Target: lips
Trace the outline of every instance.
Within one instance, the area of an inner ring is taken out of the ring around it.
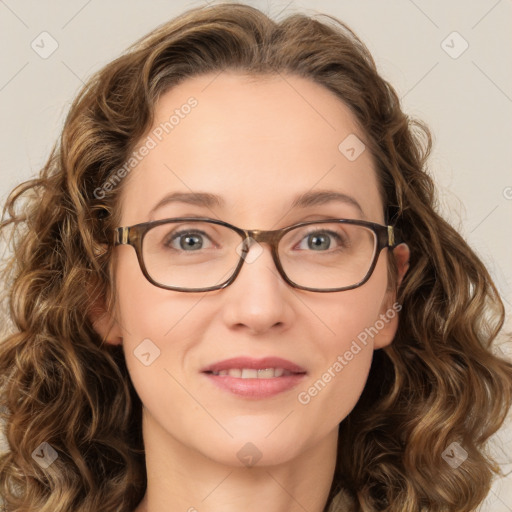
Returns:
[[[268,357],[257,359],[246,357],[238,357],[217,362],[206,367],[202,370],[202,374],[218,389],[240,398],[258,400],[269,398],[291,390],[301,383],[307,374],[305,369],[290,361],[275,357]]]

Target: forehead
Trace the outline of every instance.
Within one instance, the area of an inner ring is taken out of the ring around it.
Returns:
[[[332,190],[354,198],[361,206],[367,220],[382,221],[382,208],[372,156],[363,143],[365,137],[349,108],[328,89],[310,80],[292,75],[278,75],[250,77],[233,72],[222,72],[218,74],[201,75],[185,80],[162,95],[156,105],[153,124],[136,146],[137,162],[123,186],[121,198],[121,216],[124,225],[147,221],[151,210],[166,194],[178,192],[209,192],[225,199],[212,210],[224,220],[262,229],[277,220],[277,216],[288,213],[292,202],[301,194],[317,190]],[[186,214],[183,207],[178,214]]]

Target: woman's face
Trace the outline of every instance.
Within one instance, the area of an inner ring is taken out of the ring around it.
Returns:
[[[145,408],[145,429],[223,463],[241,465],[246,451],[267,465],[287,461],[336,435],[338,425],[354,407],[365,385],[374,350],[390,343],[398,323],[393,295],[387,292],[387,249],[383,250],[371,278],[361,287],[344,292],[318,293],[291,288],[278,274],[268,245],[254,246],[254,261],[245,262],[236,280],[225,289],[200,293],[186,293],[158,288],[144,278],[132,246],[116,247],[117,334],[121,337],[131,378]],[[361,143],[364,138],[348,108],[327,89],[300,77],[278,75],[257,80],[225,72],[218,75],[205,75],[186,80],[162,96],[157,104],[154,124],[139,143],[140,161],[125,180],[120,206],[123,226],[161,219],[186,216],[202,216],[222,220],[243,228],[270,230],[313,219],[348,218],[384,223],[383,208],[371,156]],[[302,375],[288,378],[293,387],[276,392],[279,387],[270,381],[270,394],[245,395],[243,389],[253,389],[254,383],[230,376],[232,387],[218,386],[222,375],[214,376],[203,371],[214,363],[241,357],[252,359],[279,357],[303,369]],[[204,206],[175,201],[154,208],[168,193],[211,193],[220,197],[219,204]],[[290,208],[296,196],[322,190],[335,191],[352,199],[314,204],[301,208]],[[400,266],[406,258],[403,247],[396,252]]]

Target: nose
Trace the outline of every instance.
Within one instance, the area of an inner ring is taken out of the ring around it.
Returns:
[[[232,284],[225,289],[226,304],[224,310],[224,321],[232,326],[244,326],[254,333],[262,333],[274,327],[289,325],[291,319],[291,311],[287,296],[291,293],[289,285],[283,280],[277,269],[272,257],[270,247],[265,243],[260,244],[252,240],[250,247],[238,276]]]

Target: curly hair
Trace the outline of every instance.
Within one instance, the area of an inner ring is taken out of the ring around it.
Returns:
[[[438,213],[435,187],[426,164],[433,143],[428,127],[404,114],[394,88],[380,76],[370,52],[346,24],[329,15],[292,14],[278,23],[253,7],[230,3],[192,9],[157,28],[91,77],[72,104],[60,136],[39,176],[16,186],[5,203],[0,229],[12,252],[1,269],[5,288],[3,303],[10,325],[0,341],[0,404],[8,450],[0,456],[0,489],[6,512],[49,512],[132,511],[142,499],[147,485],[142,434],[142,405],[130,379],[121,347],[105,343],[93,327],[89,313],[100,300],[110,309],[117,299],[113,281],[112,245],[105,245],[119,221],[119,198],[124,182],[114,187],[103,187],[114,171],[120,169],[152,122],[155,104],[162,94],[185,79],[201,74],[235,70],[254,77],[289,73],[322,84],[348,106],[361,127],[374,160],[388,220],[398,226],[411,250],[409,271],[396,293],[403,310],[393,344],[375,352],[366,387],[353,411],[340,423],[337,462],[326,510],[341,510],[336,500],[345,492],[360,512],[472,511],[486,496],[499,467],[488,451],[488,441],[504,422],[512,400],[512,364],[495,353],[495,340],[504,323],[504,307],[487,269],[462,237]],[[451,442],[459,442],[469,457],[455,470],[441,456]],[[33,455],[43,442],[48,443],[59,457],[43,469]]]

